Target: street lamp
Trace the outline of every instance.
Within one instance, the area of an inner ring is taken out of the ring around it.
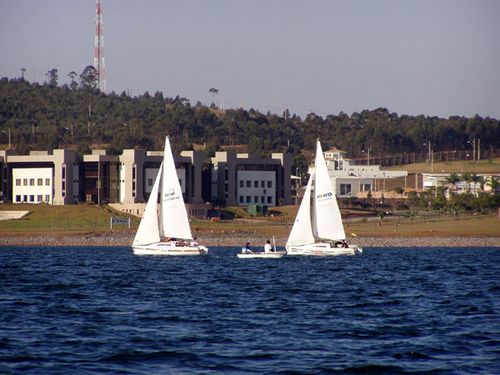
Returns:
[[[468,140],[467,143],[471,145],[473,149],[473,161],[475,161],[476,149],[476,138],[473,138],[473,141]]]
[[[3,133],[8,135],[8,147],[10,150],[11,146],[11,130],[12,129],[8,128],[8,132],[7,132],[4,130],[2,130],[2,134]]]
[[[429,144],[423,143],[423,147],[424,146],[428,148],[428,163],[430,163],[431,167],[431,173],[433,173],[433,154],[432,150],[431,143],[429,140],[428,143]]]
[[[370,153],[371,147],[368,147],[367,150],[367,164],[369,167],[370,163]],[[362,150],[362,153],[365,153],[365,150]]]

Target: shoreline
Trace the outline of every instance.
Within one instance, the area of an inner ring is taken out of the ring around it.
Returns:
[[[95,246],[131,246],[134,237],[134,233],[124,233],[111,232],[107,233],[65,234],[50,234],[46,235],[40,234],[0,235],[0,247],[11,246],[49,246],[53,247],[70,246],[90,247]],[[500,247],[500,237],[358,237],[348,239],[348,242],[365,247]],[[245,242],[250,242],[251,246],[258,248],[263,247],[267,238],[244,233],[230,234],[215,234],[199,233],[198,238],[199,243],[208,247],[213,246],[241,247]],[[287,239],[280,237],[275,239],[277,247],[284,247]]]

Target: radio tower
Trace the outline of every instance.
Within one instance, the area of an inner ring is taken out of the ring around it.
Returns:
[[[101,0],[97,0],[96,5],[96,18],[95,22],[96,26],[95,38],[94,57],[94,68],[96,69],[97,77],[97,86],[102,92],[106,93],[106,78],[105,71],[104,48],[103,23],[101,3]]]

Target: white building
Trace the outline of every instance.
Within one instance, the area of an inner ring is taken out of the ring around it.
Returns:
[[[450,184],[446,179],[451,175],[448,173],[422,173],[423,179],[423,190],[432,188],[443,187],[448,188],[447,193],[452,192],[458,194],[467,193],[465,192],[476,193],[480,191],[489,192],[492,190],[488,183],[492,178],[496,178],[500,180],[500,174],[477,174],[478,177],[482,177],[483,183],[471,181],[467,182],[463,180],[458,181],[454,184]],[[497,192],[500,190],[498,187]]]
[[[79,201],[78,191],[79,183],[78,164],[75,152],[71,150],[56,149],[51,152],[45,151],[31,151],[29,155],[17,155],[6,151],[2,153],[4,182],[11,181],[3,184],[3,196],[11,197],[13,203],[29,203],[34,204],[45,203],[58,205],[71,204]]]
[[[351,160],[345,157],[346,152],[334,148],[324,152],[326,164],[335,190],[336,196],[340,198],[353,197],[357,197],[360,192],[376,191],[385,189],[385,180],[390,178],[405,177],[408,175],[408,171],[381,171],[379,165],[353,165]]]

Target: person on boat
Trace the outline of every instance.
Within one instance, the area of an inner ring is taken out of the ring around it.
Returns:
[[[242,253],[245,254],[253,254],[253,252],[250,248],[250,244],[248,241],[242,248]]]
[[[191,240],[189,245],[192,246],[198,246],[198,244],[196,236]]]
[[[270,244],[270,240],[267,240],[266,244],[264,246],[264,253],[268,253],[272,252],[272,245]]]

